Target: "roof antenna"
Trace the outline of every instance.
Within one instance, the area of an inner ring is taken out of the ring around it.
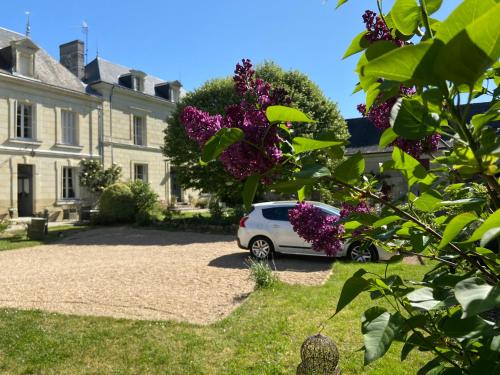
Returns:
[[[27,11],[25,13],[27,17],[26,23],[25,36],[28,38],[30,38],[31,31],[30,18],[30,13],[31,12]]]
[[[96,58],[100,57],[99,56],[99,50],[98,39],[96,39]]]
[[[85,22],[87,21],[82,21],[82,26],[81,24],[82,31],[85,35],[85,53],[84,51],[85,59],[85,65],[89,64],[88,63],[88,36],[89,28],[87,23]]]

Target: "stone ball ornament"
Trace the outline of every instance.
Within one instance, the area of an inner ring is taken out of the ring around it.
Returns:
[[[336,375],[340,374],[339,359],[339,353],[336,345],[332,339],[327,336],[318,333],[307,338],[303,343],[301,347],[301,358],[302,362],[298,365],[296,373],[298,375]]]

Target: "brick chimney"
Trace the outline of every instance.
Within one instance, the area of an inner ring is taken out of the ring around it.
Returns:
[[[84,62],[84,43],[79,40],[75,40],[70,42],[63,44],[59,46],[60,52],[60,63],[72,72],[76,76],[81,80],[84,78],[85,69]]]

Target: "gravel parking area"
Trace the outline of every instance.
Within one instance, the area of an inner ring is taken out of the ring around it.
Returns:
[[[249,253],[238,248],[234,236],[138,229],[128,227],[97,228],[79,233],[53,244],[4,252],[0,252],[0,306],[25,309],[39,309],[47,311],[81,315],[109,316],[128,319],[173,320],[202,324],[209,324],[225,317],[245,299],[254,288],[245,261]],[[331,261],[323,258],[301,258],[284,256],[276,258],[275,263],[280,279],[286,282],[312,285],[324,283],[331,271]]]

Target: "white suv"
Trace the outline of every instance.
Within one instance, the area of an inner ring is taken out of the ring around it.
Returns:
[[[273,252],[304,255],[325,256],[324,253],[312,250],[311,245],[299,236],[294,230],[288,218],[288,211],[296,206],[296,201],[282,201],[280,202],[270,202],[254,204],[249,214],[241,218],[237,236],[238,246],[243,249],[249,249],[252,255],[260,260],[266,258]],[[336,257],[342,257],[346,256],[355,261],[365,262],[389,259],[393,255],[372,245],[368,246],[361,241],[351,239],[346,241],[342,250],[336,253]],[[319,202],[307,202],[321,209],[325,214],[339,216],[339,209]]]

